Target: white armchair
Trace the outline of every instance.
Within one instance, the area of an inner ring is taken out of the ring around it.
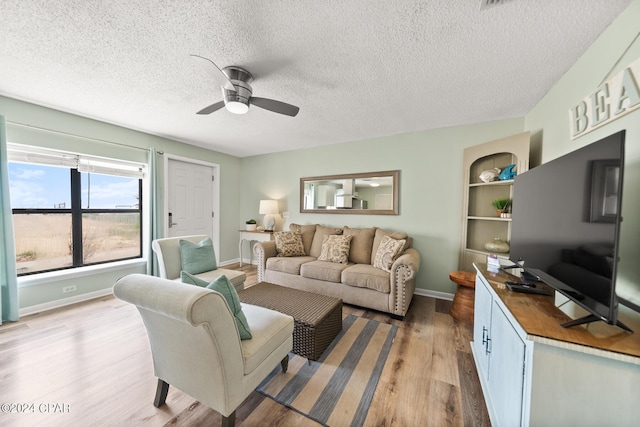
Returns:
[[[157,239],[152,241],[152,248],[157,258],[160,277],[172,280],[180,281],[180,273],[182,269],[182,264],[180,252],[180,240],[187,240],[196,243],[209,236],[203,235],[191,235],[187,236],[174,237]],[[241,271],[220,268],[195,275],[206,281],[210,282],[224,274],[232,283],[238,292],[244,289],[244,283],[246,279],[246,274]]]
[[[254,338],[241,341],[232,313],[224,297],[216,291],[140,274],[132,274],[119,279],[114,286],[114,296],[137,306],[146,327],[151,349],[155,373],[158,383],[154,404],[157,408],[164,404],[170,384],[174,386],[217,411],[223,416],[223,425],[233,426],[235,421],[235,410],[272,370],[280,363],[285,372],[288,365],[288,353],[292,350],[293,318],[275,311],[247,304],[241,305]]]

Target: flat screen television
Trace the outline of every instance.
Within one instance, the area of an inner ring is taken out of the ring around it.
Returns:
[[[566,327],[602,320],[631,332],[617,317],[619,303],[615,289],[621,216],[625,137],[623,130],[551,161],[515,177],[512,210],[512,230],[510,244],[510,261],[524,269],[525,273],[547,284],[586,310],[590,315],[562,324]]]

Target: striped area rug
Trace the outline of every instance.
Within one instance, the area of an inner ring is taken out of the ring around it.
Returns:
[[[350,315],[343,320],[343,329],[317,362],[311,361],[296,355],[290,358],[288,372],[283,374],[279,366],[258,387],[257,391],[294,410],[322,424],[330,426],[362,426],[364,422],[379,379],[398,327]]]

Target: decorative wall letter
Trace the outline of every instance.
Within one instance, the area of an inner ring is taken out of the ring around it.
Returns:
[[[637,81],[640,76],[640,59],[636,59],[633,63],[605,82],[592,93],[577,103],[575,107],[569,109],[569,125],[571,139],[575,139],[589,132],[615,120],[635,110],[640,108],[640,88]]]

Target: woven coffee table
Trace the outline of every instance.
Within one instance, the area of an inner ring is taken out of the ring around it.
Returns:
[[[261,282],[253,286],[243,290],[238,293],[241,302],[271,309],[292,316],[294,320],[293,345],[293,352],[310,360],[317,360],[342,329],[342,299],[335,298],[264,282]]]

